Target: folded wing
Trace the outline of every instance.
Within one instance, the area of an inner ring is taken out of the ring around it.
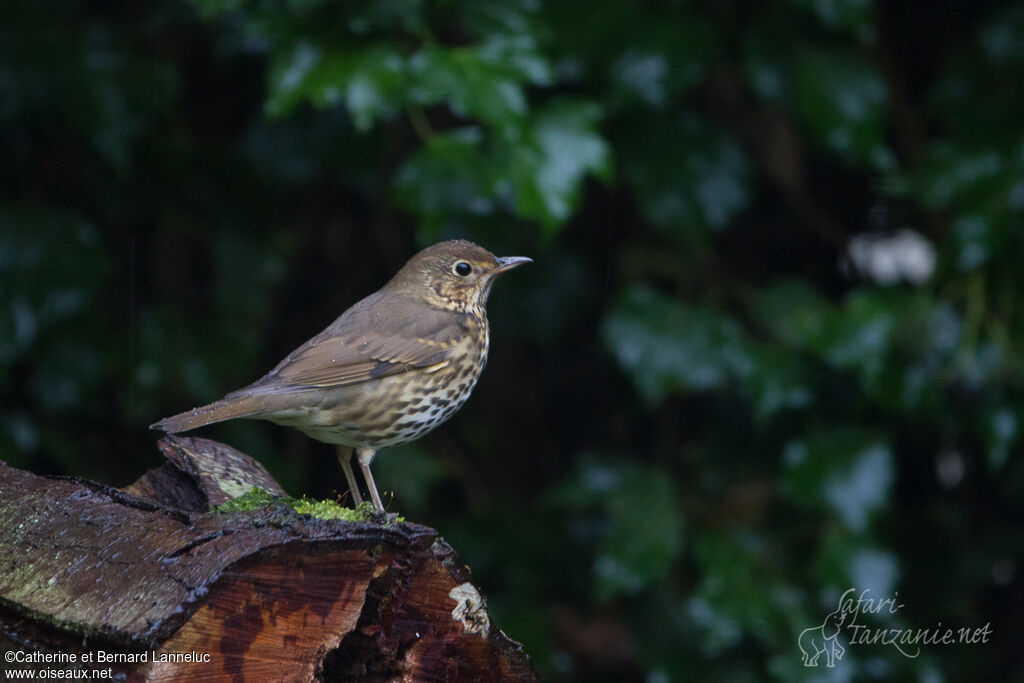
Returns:
[[[354,384],[414,370],[429,368],[447,360],[467,332],[457,315],[428,316],[426,320],[411,317],[411,312],[422,310],[417,307],[397,305],[392,299],[392,305],[355,306],[321,333],[294,351],[265,376],[256,382],[228,396],[299,391],[308,388],[320,389]]]

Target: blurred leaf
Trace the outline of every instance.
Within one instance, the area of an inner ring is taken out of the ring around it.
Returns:
[[[819,341],[820,347],[826,361],[835,368],[856,370],[863,383],[869,386],[878,381],[886,367],[886,362],[898,330],[898,319],[889,299],[877,292],[856,292],[848,300],[842,312],[834,315]]]
[[[851,535],[844,529],[827,530],[816,564],[824,585],[839,593],[855,586],[858,594],[869,590],[869,597],[892,596],[898,591],[901,572],[898,561],[894,553],[884,551],[861,537]]]
[[[338,6],[351,13],[347,26],[353,34],[362,34],[405,31],[411,33],[421,32],[424,28],[425,15],[430,6],[423,0],[388,0],[382,3],[377,1],[353,3],[334,0],[296,0],[301,4],[310,7],[315,7],[322,4],[332,4]]]
[[[831,52],[818,50],[801,53],[795,68],[795,104],[804,121],[819,142],[850,163],[870,162],[880,169],[892,166],[891,154],[884,144],[883,128],[887,94],[885,82],[868,62],[849,53]]]
[[[763,639],[780,629],[778,622],[783,613],[782,604],[787,598],[780,589],[780,578],[772,566],[772,553],[761,536],[748,530],[736,528],[703,532],[694,539],[694,556],[702,570],[700,582],[687,604],[687,616],[698,628],[700,649],[708,656],[714,657],[738,645],[747,637]]]
[[[987,264],[993,254],[999,246],[999,240],[993,225],[984,215],[971,213],[958,217],[953,224],[953,238],[952,245],[955,251],[955,264],[958,270],[966,273],[977,269]]]
[[[941,146],[932,146],[916,177],[915,186],[923,202],[930,207],[944,207],[955,201],[970,203],[978,197],[979,191],[984,193],[987,187],[995,184],[1006,171],[1006,166],[1001,154],[994,149],[971,151]]]
[[[35,419],[23,411],[10,411],[0,416],[0,453],[4,454],[4,460],[15,466],[21,461],[20,454],[33,452],[39,445],[41,440]]]
[[[867,44],[873,43],[876,37],[872,13],[872,3],[868,0],[790,0],[792,5],[812,10],[824,25],[832,29],[849,31],[860,41]]]
[[[934,400],[923,388],[950,381],[949,367],[960,344],[961,324],[959,317],[947,307],[936,307],[930,297],[918,291],[872,288],[852,292],[842,307],[825,313],[820,335],[811,341],[811,348],[828,365],[838,370],[852,371],[866,397],[890,408],[915,409]]]
[[[1017,224],[1024,215],[1024,143],[1008,149],[996,148],[965,149],[935,143],[919,165],[905,180],[910,190],[926,206],[936,208],[956,208],[957,214],[953,219],[953,239],[947,248],[957,269],[968,273],[986,264],[993,254],[1003,251],[1014,238]]]
[[[985,423],[982,428],[982,432],[988,445],[987,462],[991,469],[998,470],[1004,467],[1013,449],[1020,441],[1021,437],[1020,422],[1017,413],[1007,406],[1003,406],[985,415]]]
[[[1001,65],[1008,65],[1024,62],[1024,8],[1018,5],[1011,5],[1004,7],[996,7],[992,15],[981,27],[978,32],[979,42],[987,57],[994,63]]]
[[[550,236],[567,219],[578,204],[584,178],[590,173],[607,179],[610,168],[608,146],[595,129],[601,112],[593,103],[573,101],[558,101],[537,112],[529,133],[532,145],[512,145],[512,160],[508,170],[515,185],[515,202],[519,215],[540,221]]]
[[[89,308],[97,306],[96,298],[108,275],[110,263],[101,247],[95,227],[69,212],[26,206],[0,206],[0,362],[12,363],[61,325],[78,318],[85,318]]]
[[[753,400],[754,417],[763,423],[781,411],[801,409],[814,404],[816,388],[799,357],[771,346],[763,346],[752,349],[753,369],[747,383]]]
[[[829,325],[833,307],[804,280],[786,279],[758,288],[749,307],[751,313],[775,340],[787,347],[797,349],[813,347],[824,333],[825,328]]]
[[[414,79],[408,96],[413,103],[424,105],[446,103],[458,118],[473,118],[493,126],[501,136],[514,135],[517,127],[527,112],[527,104],[522,87],[523,74],[508,64],[486,58],[484,48],[455,48],[427,47],[413,55],[409,61],[410,76]]]
[[[929,93],[928,108],[942,127],[942,134],[932,142],[936,146],[962,145],[966,148],[989,148],[1001,152],[1008,139],[1001,132],[1017,129],[1020,118],[1020,100],[1016,85],[1019,81],[1021,25],[1024,21],[1024,12],[1014,3],[997,3],[981,12],[986,15],[976,28],[965,30],[963,37],[945,59],[945,67],[938,72]]]
[[[251,4],[251,0],[190,0],[191,3],[199,7],[206,17],[212,17],[220,13],[242,10],[247,4]]]
[[[747,339],[736,322],[719,311],[682,304],[647,289],[635,286],[624,293],[605,322],[603,336],[622,369],[630,376],[640,393],[653,404],[659,403],[672,391],[703,391],[722,388],[732,381],[749,376],[753,364]]]
[[[621,595],[635,594],[666,576],[676,561],[683,547],[683,520],[672,479],[664,472],[642,467],[625,458],[614,460],[589,458],[582,459],[569,479],[551,494],[551,499],[581,516],[598,515],[596,540],[599,550],[594,561],[595,595],[598,600],[605,601]]]
[[[401,167],[395,179],[395,195],[397,203],[434,224],[439,224],[449,219],[451,215],[462,212],[479,215],[490,215],[495,208],[492,196],[493,180],[492,170],[480,152],[483,133],[479,128],[463,128],[430,137],[422,149]]]
[[[271,117],[281,117],[290,113],[302,102],[308,102],[320,108],[344,104],[358,129],[366,131],[379,119],[389,117],[402,103],[406,64],[396,47],[383,43],[359,50],[351,50],[344,52],[330,51],[307,42],[299,42],[286,52],[276,55],[269,71],[269,92],[265,107]]]
[[[619,85],[624,92],[624,98],[638,98],[648,105],[659,108],[664,107],[668,102],[668,81],[670,74],[670,68],[665,55],[658,52],[638,52],[632,51],[624,54],[616,61],[612,68]]]
[[[683,237],[690,231],[706,228],[721,228],[746,207],[749,200],[750,165],[742,149],[734,139],[711,128],[702,120],[691,115],[658,117],[645,116],[629,117],[619,124],[625,127],[623,133],[622,158],[625,174],[639,196],[645,216],[656,226],[677,237]]]
[[[680,6],[678,20],[670,23],[638,11],[630,12],[629,30],[643,34],[643,41],[633,41],[610,65],[611,89],[609,106],[613,111],[642,104],[652,109],[662,110],[697,85],[706,73],[715,55],[717,46],[716,28],[699,12],[685,6]],[[605,28],[622,31],[623,26]]]
[[[39,353],[31,382],[35,403],[45,412],[55,414],[80,414],[85,411],[87,401],[94,392],[105,368],[99,352],[94,348],[76,343],[57,342]]]
[[[895,474],[890,447],[886,442],[867,432],[851,428],[831,428],[788,443],[783,454],[786,491],[793,500],[800,503],[827,506],[851,532],[862,532],[866,530],[872,515],[888,503]]]
[[[429,136],[423,149],[403,166],[396,179],[396,198],[401,205],[436,224],[451,220],[453,214],[487,215],[493,212],[498,203],[522,217],[539,221],[551,235],[563,224],[578,203],[584,177],[589,173],[604,174],[608,169],[607,147],[595,131],[597,108],[588,103],[560,101],[539,110],[521,130],[522,138],[516,140],[488,139],[481,128],[466,128]]]

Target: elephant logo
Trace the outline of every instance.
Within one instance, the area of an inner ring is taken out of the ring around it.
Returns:
[[[826,667],[834,668],[836,660],[841,659],[846,652],[838,640],[838,636],[848,613],[840,608],[828,615],[820,626],[805,629],[798,638],[798,642],[802,655],[802,662],[805,667],[817,667],[820,656],[825,653]]]

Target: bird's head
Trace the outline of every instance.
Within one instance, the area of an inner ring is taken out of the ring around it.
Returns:
[[[388,284],[388,288],[402,290],[419,297],[424,297],[433,307],[461,312],[482,312],[496,275],[533,260],[526,257],[496,257],[484,248],[464,240],[452,240],[433,245],[413,256]]]

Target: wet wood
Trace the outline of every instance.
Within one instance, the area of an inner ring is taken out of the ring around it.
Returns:
[[[387,524],[385,518],[365,523],[315,519],[281,504],[250,512],[219,514],[208,509],[254,486],[280,493],[281,489],[258,463],[229,447],[202,439],[171,437],[160,445],[169,462],[122,490],[80,479],[42,477],[0,464],[0,649],[76,655],[76,663],[44,666],[110,669],[129,680],[370,681],[530,681],[538,679],[522,648],[493,625],[467,567],[433,529],[410,523]]]

